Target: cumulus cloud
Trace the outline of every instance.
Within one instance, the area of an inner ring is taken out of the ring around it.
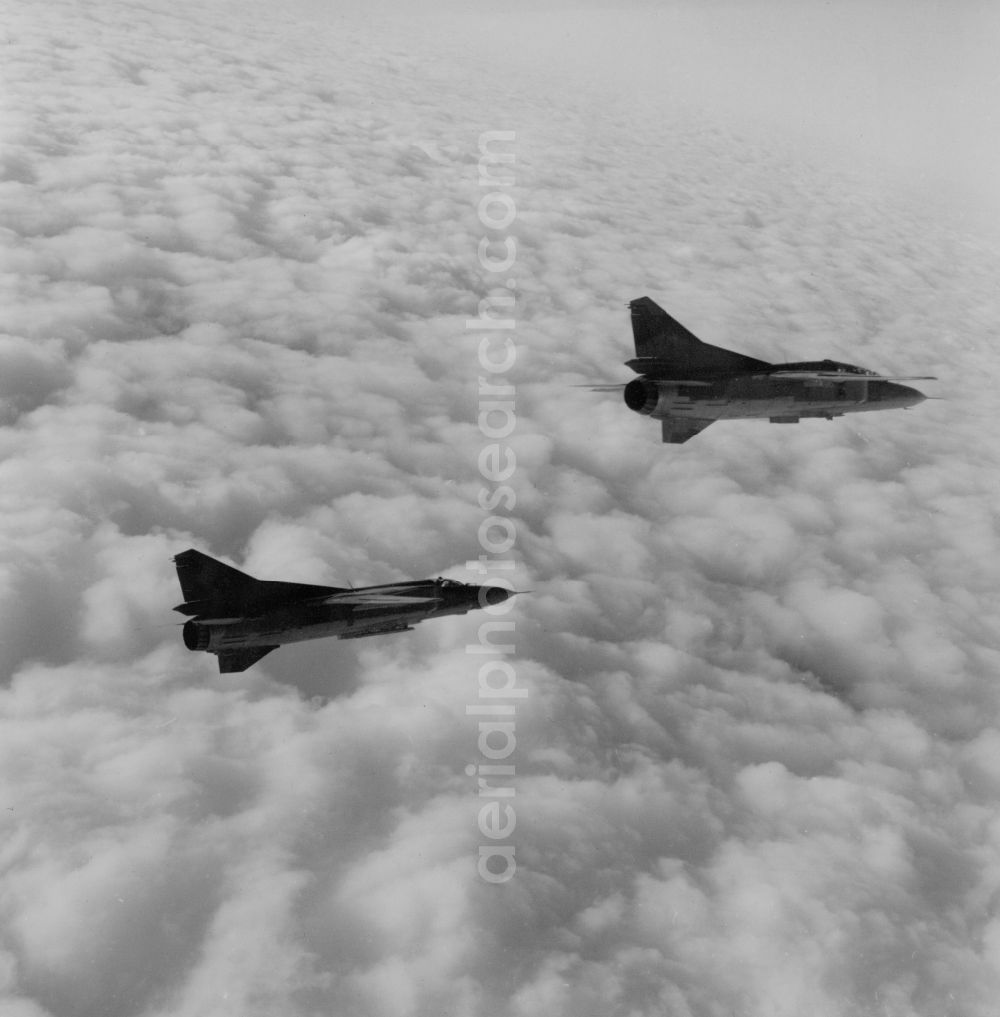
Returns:
[[[0,372],[0,795],[2,799],[0,1009],[18,1017],[373,1014],[570,1015],[993,1014],[1000,983],[997,673],[1000,570],[997,542],[996,245],[939,205],[816,160],[815,141],[765,115],[737,127],[746,105],[714,88],[702,105],[694,95],[730,47],[713,14],[478,17],[377,18],[302,7],[102,3],[12,7],[7,27]],[[531,589],[490,638],[516,650],[484,678],[479,617],[434,621],[403,637],[287,646],[243,675],[217,675],[211,659],[184,650],[170,607],[180,599],[170,556],[193,545],[265,578],[357,585],[443,573],[475,580],[482,523],[494,510],[517,524],[509,578]],[[769,360],[833,357],[892,372],[939,374],[941,400],[909,411],[782,427],[721,422],[684,447],[662,447],[656,428],[610,397],[571,386],[628,378],[627,300],[647,292],[705,339]],[[479,331],[465,327],[495,282],[478,261],[479,139],[484,131],[512,131],[514,367],[486,380],[515,386],[517,463],[505,498],[481,474]],[[508,817],[514,876],[493,884],[480,866],[486,827]],[[641,51],[692,52],[648,78],[620,65],[643,30]],[[511,674],[522,697],[490,697]],[[765,22],[752,41],[776,56]],[[469,713],[502,701],[514,714]],[[912,25],[908,52],[926,44]]]

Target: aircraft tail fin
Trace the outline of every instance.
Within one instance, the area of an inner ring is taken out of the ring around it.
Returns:
[[[185,602],[174,609],[180,613],[188,615],[253,615],[304,600],[315,599],[344,592],[343,588],[257,579],[196,550],[190,549],[175,556],[174,561]]]
[[[734,374],[757,371],[770,366],[766,362],[702,342],[647,296],[629,302],[637,360],[629,363],[638,371],[654,376],[660,375],[694,380],[705,375]]]
[[[185,600],[176,610],[186,614],[202,613],[202,609],[218,603],[237,604],[252,600],[262,592],[263,583],[240,571],[194,549],[190,549],[175,556],[174,561],[178,578]]]

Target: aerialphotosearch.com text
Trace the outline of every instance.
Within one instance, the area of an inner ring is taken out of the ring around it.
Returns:
[[[516,567],[510,555],[517,541],[516,525],[510,515],[516,504],[516,493],[509,482],[516,471],[516,453],[506,441],[516,430],[515,386],[504,377],[516,363],[517,350],[513,335],[516,325],[516,238],[509,232],[518,212],[509,191],[514,185],[514,131],[488,131],[479,136],[478,184],[485,190],[478,204],[478,218],[485,231],[478,245],[478,261],[488,285],[487,295],[479,301],[477,317],[466,320],[466,328],[478,341],[478,425],[485,442],[477,458],[482,484],[477,500],[485,515],[478,528],[478,541],[483,553],[466,567],[485,577],[482,584],[513,588],[506,575]],[[514,835],[517,819],[514,806],[517,705],[527,697],[527,689],[516,685],[517,673],[509,658],[515,654],[515,622],[489,619],[479,626],[477,642],[466,647],[466,653],[483,661],[478,665],[477,702],[466,706],[466,715],[476,719],[478,761],[466,766],[466,774],[475,780],[478,832],[483,839],[478,848],[477,871],[483,880],[496,884],[508,882],[516,871]],[[487,615],[502,616],[510,610],[512,599],[498,605],[480,604]]]

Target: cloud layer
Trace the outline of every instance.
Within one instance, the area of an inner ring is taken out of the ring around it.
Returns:
[[[658,87],[636,94],[615,48],[590,72],[559,41],[594,37],[609,20],[523,19],[519,49],[496,19],[411,20],[105,0],[91,6],[14,4],[7,32],[0,363],[0,745],[3,809],[0,999],[13,1017],[413,1015],[990,1015],[1000,989],[998,639],[996,248],[933,207],[808,161],[792,136],[707,115],[667,69]],[[286,647],[242,676],[217,676],[211,659],[185,651],[169,608],[180,599],[169,557],[193,545],[266,578],[360,584],[443,573],[471,579],[492,485],[481,477],[479,333],[465,326],[495,281],[478,263],[479,137],[513,130],[515,365],[499,379],[516,387],[513,492],[515,582],[536,592],[513,602],[516,747],[512,774],[489,774],[473,707],[484,705],[477,616],[433,622],[402,638]],[[784,427],[721,422],[684,447],[663,448],[654,425],[577,383],[625,380],[631,347],[625,302],[646,292],[707,340],[772,360],[833,357],[892,372],[938,374],[941,400],[911,410]],[[477,874],[484,800],[514,806],[515,876],[495,886]],[[511,799],[479,798],[480,779],[515,790]]]

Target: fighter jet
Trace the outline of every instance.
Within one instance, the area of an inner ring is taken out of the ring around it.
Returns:
[[[482,587],[442,578],[397,583],[354,589],[275,581],[261,581],[191,548],[173,558],[185,602],[173,609],[192,618],[183,624],[183,639],[187,649],[217,654],[220,673],[242,672],[283,644],[333,636],[348,639],[412,630],[415,624],[428,618],[460,614],[505,602],[513,592],[494,586]]]
[[[772,364],[700,341],[647,296],[629,303],[637,357],[625,363],[640,376],[623,385],[591,386],[598,391],[622,390],[627,408],[661,421],[663,442],[682,444],[719,419],[767,418],[773,423],[795,423],[806,417],[829,419],[848,413],[910,407],[926,399],[922,393],[897,382],[913,380],[934,380],[930,377],[886,377],[863,368],[831,360]]]

